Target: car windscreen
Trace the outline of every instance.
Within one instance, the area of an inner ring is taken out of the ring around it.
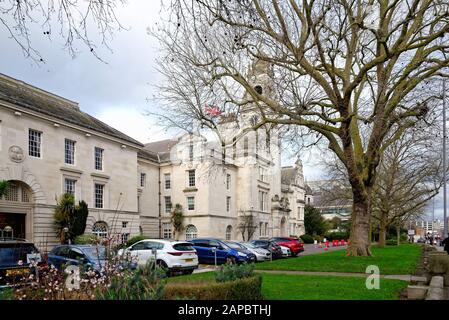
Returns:
[[[24,243],[12,244],[0,243],[0,267],[9,266],[18,266],[20,261],[22,261],[23,265],[27,265],[27,254],[32,254],[39,253],[35,246],[30,243]]]
[[[182,251],[195,251],[195,250],[192,245],[193,244],[187,243],[176,243],[178,244],[174,244],[173,247],[175,250]]]
[[[244,247],[239,244],[234,242],[230,242],[226,241],[225,244],[231,248],[234,249],[244,249]]]
[[[242,244],[242,245],[248,248],[253,248],[251,249],[257,248],[256,245],[252,244],[254,243],[249,242],[245,242],[243,243]]]
[[[84,253],[92,259],[95,260],[104,260],[107,258],[106,255],[106,248],[101,246],[93,246],[91,247],[87,247],[82,250]]]

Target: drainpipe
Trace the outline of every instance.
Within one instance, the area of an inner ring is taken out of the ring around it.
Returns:
[[[158,158],[158,210],[159,208],[158,217],[158,230],[160,240],[162,238],[162,234],[161,209],[161,176],[160,159],[159,154],[157,154]]]

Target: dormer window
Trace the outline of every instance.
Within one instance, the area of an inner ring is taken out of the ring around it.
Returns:
[[[263,92],[263,90],[262,86],[258,85],[257,84],[254,88],[254,89],[258,94],[262,94]]]

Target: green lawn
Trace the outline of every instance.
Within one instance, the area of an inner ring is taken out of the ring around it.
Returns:
[[[373,257],[345,257],[345,250],[333,251],[320,254],[277,260],[270,262],[260,263],[256,265],[256,269],[267,270],[287,270],[310,271],[345,272],[365,273],[367,266],[372,265],[378,266],[381,274],[414,274],[421,254],[421,249],[420,245],[406,244],[398,246],[388,246],[381,248],[374,246],[372,248]]]
[[[365,278],[349,277],[325,276],[292,275],[274,274],[269,274],[263,273],[262,293],[265,299],[272,300],[393,300],[399,298],[399,292],[409,284],[404,281],[380,279],[380,290],[367,290],[365,284]],[[207,273],[195,274],[188,276],[182,276],[170,278],[169,281],[214,281],[214,275],[212,271]]]

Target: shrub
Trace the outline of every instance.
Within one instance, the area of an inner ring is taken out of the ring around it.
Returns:
[[[0,289],[0,300],[14,300],[14,290],[11,288],[7,288],[3,289]]]
[[[225,282],[172,282],[166,285],[163,299],[167,300],[172,299],[219,300],[258,300],[262,299],[261,289],[262,287],[262,278],[259,274],[251,277]]]
[[[313,236],[307,234],[303,234],[305,235],[300,236],[301,240],[305,243],[307,244],[314,243],[314,239]]]
[[[254,264],[244,264],[240,265],[234,264],[226,264],[219,269],[215,273],[215,280],[218,282],[227,282],[250,277],[254,275]]]
[[[322,242],[324,238],[323,236],[317,235],[312,238],[315,240],[317,240],[317,242]]]
[[[126,247],[128,247],[139,241],[147,239],[149,239],[149,237],[148,236],[138,235],[140,236],[136,236],[129,239],[126,244]]]
[[[78,236],[77,236],[74,241],[74,244],[82,245],[87,244],[97,244],[99,241],[100,240],[96,235],[92,234],[83,234]]]
[[[114,275],[111,280],[108,286],[99,287],[96,291],[95,295],[98,300],[158,300],[162,298],[165,284],[161,279],[165,276],[165,272],[159,267],[155,266],[154,262],[150,261],[143,267],[132,270],[125,270],[122,274]]]
[[[345,240],[349,239],[349,233],[347,232],[334,232],[326,234],[326,238],[330,241],[335,240]]]
[[[0,198],[4,195],[6,194],[9,184],[8,181],[2,180],[0,180]]]
[[[397,245],[397,240],[396,238],[394,239],[387,239],[386,241],[386,245]],[[408,241],[400,241],[400,244],[404,244],[408,243]]]

